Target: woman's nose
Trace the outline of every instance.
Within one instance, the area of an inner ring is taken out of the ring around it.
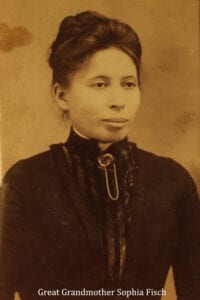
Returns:
[[[125,107],[125,103],[123,95],[121,95],[120,91],[116,90],[114,91],[112,91],[109,96],[109,102],[108,100],[109,108],[110,108],[118,111],[124,108]]]
[[[111,104],[110,107],[112,109],[118,111],[122,110],[125,106],[124,104],[119,105],[121,104]]]

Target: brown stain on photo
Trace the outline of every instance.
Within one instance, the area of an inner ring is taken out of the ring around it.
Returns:
[[[184,133],[187,129],[188,125],[198,120],[199,120],[200,116],[199,112],[193,111],[186,111],[177,117],[177,118],[174,122],[174,126],[179,129],[179,131],[183,132]]]
[[[31,41],[33,37],[32,33],[30,33],[26,27],[22,26],[16,26],[12,28],[11,28],[5,23],[0,23],[0,51],[3,52],[8,52],[13,50],[14,48],[24,46],[30,44]]]

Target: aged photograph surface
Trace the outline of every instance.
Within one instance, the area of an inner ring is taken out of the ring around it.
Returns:
[[[67,299],[84,299],[97,298],[118,300],[122,299],[155,300],[200,300],[200,155],[199,53],[199,0],[193,0],[32,0],[0,0],[0,101],[0,177],[1,181],[0,216],[0,300]]]

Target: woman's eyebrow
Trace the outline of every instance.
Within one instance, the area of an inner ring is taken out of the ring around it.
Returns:
[[[137,80],[137,76],[131,75],[126,76],[122,77],[123,81],[125,79],[133,79]]]
[[[89,79],[92,80],[101,79],[106,80],[111,80],[112,78],[108,76],[104,75],[98,75]],[[126,75],[128,76],[124,76],[120,79],[124,80],[129,79],[133,79],[137,80],[137,76],[131,75]]]
[[[99,79],[108,80],[112,79],[108,76],[104,75],[97,75],[97,76],[90,78],[90,80],[94,80]]]

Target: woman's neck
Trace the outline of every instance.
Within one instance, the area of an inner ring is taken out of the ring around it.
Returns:
[[[101,151],[105,151],[112,143],[104,142],[99,142],[98,145]]]
[[[89,138],[80,133],[74,126],[73,128],[74,132],[81,137],[85,139],[89,140]]]
[[[98,145],[101,151],[105,151],[112,143],[106,142],[98,142]],[[80,133],[74,126],[73,128],[74,132],[81,137],[85,139],[89,140],[89,138]]]

